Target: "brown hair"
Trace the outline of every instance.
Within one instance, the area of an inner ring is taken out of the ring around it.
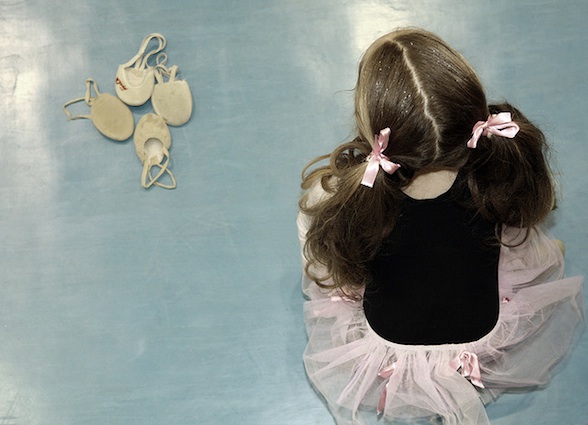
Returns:
[[[304,170],[302,188],[307,190],[300,199],[300,208],[311,220],[304,251],[308,260],[307,273],[319,285],[353,290],[364,286],[370,278],[370,264],[385,237],[394,227],[404,195],[402,191],[419,171],[449,168],[462,170],[472,195],[473,205],[482,216],[497,223],[497,230],[503,225],[527,228],[539,223],[553,209],[555,196],[550,169],[546,160],[547,147],[544,135],[515,108],[507,104],[488,106],[482,85],[474,71],[464,58],[434,34],[419,29],[407,29],[390,33],[376,40],[366,51],[360,63],[355,95],[356,139],[337,147],[331,154],[314,159]],[[380,171],[372,189],[360,185],[375,134],[385,127],[391,128],[390,141],[384,154],[402,167],[392,175]],[[493,135],[480,141],[476,150],[465,147],[475,123],[486,120],[491,113],[511,112],[513,119],[521,128],[514,140]],[[315,203],[309,202],[309,189],[318,183],[330,195]],[[312,166],[328,157],[329,164],[310,170]],[[313,270],[327,270],[320,275]]]

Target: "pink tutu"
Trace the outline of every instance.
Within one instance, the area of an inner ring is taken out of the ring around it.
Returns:
[[[378,336],[370,327],[363,312],[361,301],[355,302],[338,295],[327,293],[305,278],[303,289],[309,300],[305,302],[304,312],[309,341],[303,357],[308,376],[315,387],[324,397],[338,424],[375,424],[392,423],[397,420],[434,420],[453,425],[489,424],[484,405],[505,391],[536,388],[547,384],[554,367],[567,353],[583,321],[582,277],[563,278],[564,259],[557,245],[540,230],[533,230],[522,245],[512,248],[502,247],[499,268],[500,295],[502,300],[498,322],[494,329],[481,339],[470,343],[423,346],[415,346],[392,343]],[[506,228],[503,235],[504,240],[514,240],[517,230]]]

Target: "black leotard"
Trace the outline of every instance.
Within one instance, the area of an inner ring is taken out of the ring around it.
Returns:
[[[416,200],[407,196],[401,207],[401,213],[392,232],[385,240],[372,266],[373,280],[366,287],[363,304],[367,320],[374,331],[387,340],[398,343],[412,345],[427,345],[476,341],[487,334],[496,325],[499,310],[498,281],[498,266],[500,247],[495,237],[495,224],[483,219],[472,210],[463,206],[470,196],[469,191],[458,176],[451,189],[435,199]]]

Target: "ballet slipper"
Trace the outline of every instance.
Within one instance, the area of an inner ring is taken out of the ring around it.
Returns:
[[[156,67],[156,71],[155,76],[157,83],[154,88],[151,100],[155,112],[164,119],[167,124],[173,126],[180,126],[189,121],[192,113],[192,95],[189,87],[186,81],[176,79],[178,68],[176,65],[169,68],[165,67],[164,63],[159,63]],[[164,81],[164,77],[167,77],[167,81]]]
[[[148,65],[148,60],[151,56],[160,52],[166,47],[166,40],[164,36],[158,33],[152,33],[145,37],[141,44],[138,53],[126,63],[119,65],[116,75],[115,84],[116,94],[122,101],[131,106],[139,106],[144,104],[152,95],[155,83],[155,71],[154,67]],[[147,53],[147,48],[151,40],[158,40],[158,46]]]
[[[85,119],[90,119],[98,131],[105,136],[116,141],[123,141],[129,138],[133,134],[134,126],[134,121],[133,116],[129,108],[119,98],[107,93],[100,93],[96,82],[89,77],[86,81],[87,90],[85,96],[67,102],[64,106],[64,110],[67,116],[70,120]],[[90,115],[83,115],[73,116],[67,108],[68,106],[84,100],[86,104],[90,106]],[[97,95],[92,98],[92,86]]]
[[[168,169],[170,160],[169,150],[171,146],[171,134],[162,117],[152,113],[148,113],[139,120],[134,136],[134,144],[136,153],[143,166],[143,170],[141,179],[141,183],[144,188],[148,188],[154,185],[167,189],[174,189],[176,185],[175,175]],[[171,180],[171,184],[164,184],[159,181],[166,172]],[[152,170],[155,166],[160,169],[153,177]]]

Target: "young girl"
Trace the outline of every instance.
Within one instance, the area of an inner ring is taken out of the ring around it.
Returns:
[[[322,394],[338,424],[377,424],[413,420],[438,421],[445,424],[489,424],[483,405],[507,390],[529,389],[547,384],[551,370],[564,357],[583,318],[582,277],[563,278],[564,260],[559,246],[538,227],[555,206],[554,184],[546,156],[547,146],[543,133],[510,104],[488,105],[481,82],[464,58],[433,34],[420,30],[400,30],[381,37],[370,46],[361,61],[355,95],[356,138],[310,164],[329,158],[329,163],[305,174],[298,223],[305,267],[303,289],[308,298],[304,310],[309,340],[304,356],[306,371],[315,388]]]

